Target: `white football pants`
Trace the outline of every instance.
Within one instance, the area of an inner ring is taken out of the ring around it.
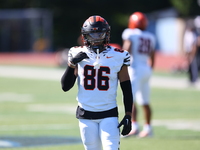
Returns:
[[[128,67],[129,74],[131,81],[133,97],[139,105],[142,105],[149,104],[150,100],[150,88],[149,81],[152,74],[152,70],[149,66],[143,65],[139,65],[133,68],[131,67]]]
[[[116,117],[110,117],[108,118],[91,120],[87,119],[79,119],[79,124],[82,141],[84,146],[85,150],[102,150],[102,146],[103,148],[103,150],[119,150],[120,140],[120,132],[118,127],[117,129],[118,123],[118,118]]]

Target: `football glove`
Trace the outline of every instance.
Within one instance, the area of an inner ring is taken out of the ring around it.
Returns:
[[[70,60],[72,64],[73,63],[75,65],[79,62],[86,58],[89,58],[85,52],[79,52],[75,57]]]
[[[121,134],[124,136],[128,134],[129,134],[129,133],[131,130],[131,116],[129,115],[125,115],[124,117],[118,126],[119,129],[123,124],[123,128]]]

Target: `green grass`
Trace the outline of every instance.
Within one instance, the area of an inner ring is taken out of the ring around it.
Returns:
[[[80,138],[78,125],[78,121],[75,117],[75,110],[77,103],[75,99],[77,90],[76,86],[70,91],[66,93],[61,90],[60,81],[31,80],[27,79],[6,78],[0,77],[0,137],[5,136],[64,136],[71,137],[69,136]],[[153,110],[153,120],[161,120],[172,122],[178,120],[184,120],[183,124],[189,122],[196,121],[200,121],[200,91],[194,90],[179,90],[159,88],[152,88],[151,97],[151,102]],[[197,131],[188,129],[181,130],[177,129],[170,129],[166,126],[162,125],[156,125],[154,128],[154,135],[152,138],[140,139],[133,137],[121,139],[121,150],[129,150],[133,149],[144,150],[195,150],[199,150],[200,146],[200,130]],[[32,148],[13,148],[19,150],[28,150],[26,149],[35,150],[79,150],[84,149],[81,143],[77,144],[54,146],[30,147]],[[120,120],[123,116],[123,107],[121,99],[121,92],[119,89],[118,102],[120,109]],[[139,106],[139,121],[142,126],[143,121],[143,114],[141,109]],[[58,128],[54,128],[57,124]],[[11,98],[10,95],[14,95]],[[10,148],[4,148],[7,150]]]

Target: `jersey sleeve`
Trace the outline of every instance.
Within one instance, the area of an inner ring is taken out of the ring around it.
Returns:
[[[124,61],[123,64],[124,65],[130,66],[130,55],[128,51],[124,51],[125,55]]]
[[[70,60],[74,57],[80,52],[81,52],[81,49],[78,47],[74,47],[70,48],[70,49],[68,53],[68,60]]]
[[[124,30],[122,34],[122,39],[124,40],[128,40],[130,36],[130,32],[131,33],[129,29],[128,28]]]
[[[71,60],[73,57],[73,49],[75,48],[70,48],[70,49],[68,53],[68,60]]]

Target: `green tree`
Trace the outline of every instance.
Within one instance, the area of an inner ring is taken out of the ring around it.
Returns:
[[[180,14],[180,16],[185,17],[195,16],[200,14],[200,8],[197,2],[197,0],[170,0],[171,4],[177,9]]]
[[[161,10],[167,8],[172,7],[176,8],[179,13],[181,17],[187,17],[196,15],[200,15],[200,9],[197,4],[197,0],[122,0],[62,0],[5,0],[0,1],[0,9],[13,9],[36,8],[45,8],[51,10],[53,14],[53,36],[54,42],[53,40],[54,49],[70,47],[77,44],[77,39],[80,34],[80,29],[83,23],[89,16],[94,15],[100,15],[108,21],[111,26],[111,43],[117,43],[121,44],[122,40],[121,39],[121,34],[123,30],[127,27],[128,18],[133,12],[137,11],[141,11],[145,13],[149,13],[155,11]]]

